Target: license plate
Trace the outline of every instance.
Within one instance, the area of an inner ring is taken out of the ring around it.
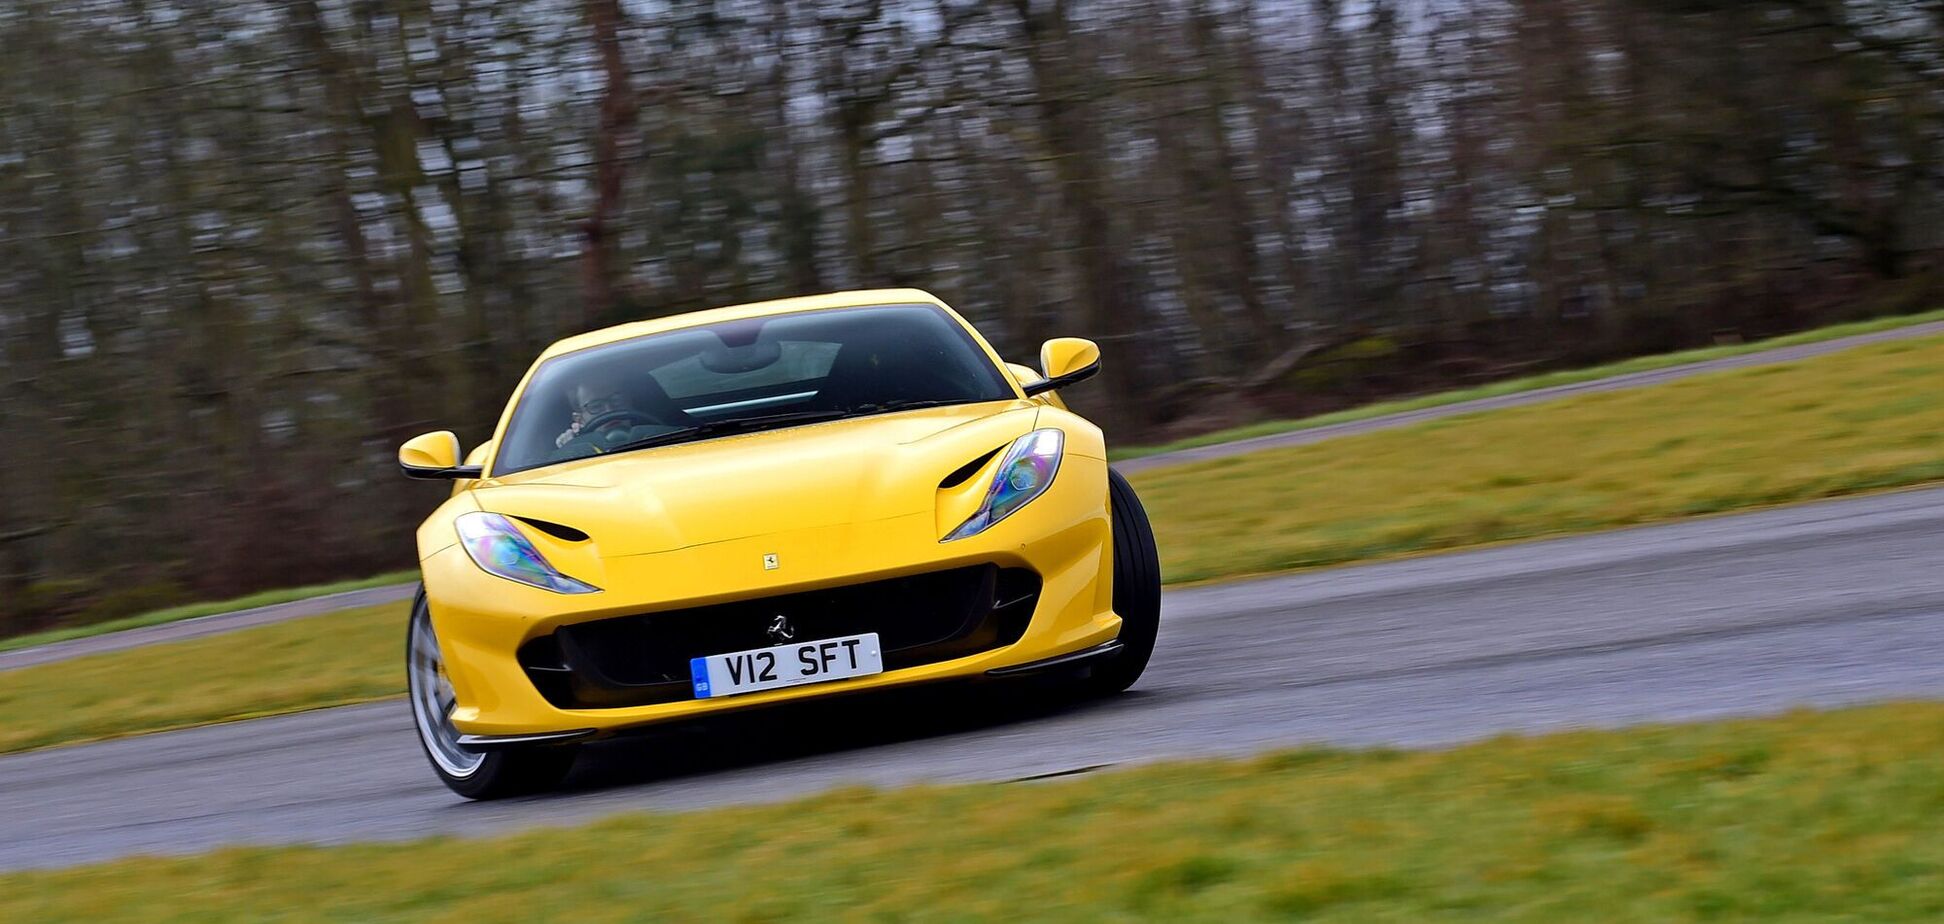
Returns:
[[[795,643],[691,659],[692,684],[696,698],[712,698],[881,673],[883,669],[877,633]]]

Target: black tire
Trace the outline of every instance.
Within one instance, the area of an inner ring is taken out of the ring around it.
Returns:
[[[434,764],[434,771],[451,791],[470,799],[487,801],[548,791],[557,786],[570,770],[576,758],[578,748],[572,745],[530,746],[496,749],[486,753],[487,760],[467,778],[454,778]]]
[[[439,711],[440,693],[432,686],[436,672],[428,674],[420,657],[429,655],[437,669],[443,667],[437,641],[432,632],[425,594],[421,586],[414,603],[406,640],[408,698],[420,746],[435,774],[451,791],[471,799],[488,800],[533,793],[555,787],[571,768],[578,749],[570,745],[527,745],[476,751],[457,744],[457,732]],[[443,762],[435,749],[444,754]]]
[[[1158,634],[1161,606],[1161,584],[1157,549],[1147,515],[1131,485],[1119,473],[1110,469],[1108,473],[1112,542],[1112,598],[1114,610],[1123,620],[1120,636],[1121,650],[1111,658],[1093,663],[1080,683],[1083,693],[1102,697],[1122,692],[1138,680],[1150,660]]]

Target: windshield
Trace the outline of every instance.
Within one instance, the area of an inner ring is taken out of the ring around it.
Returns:
[[[892,305],[786,314],[683,328],[565,354],[542,363],[518,401],[494,466],[500,475],[598,454],[824,420],[920,407],[1014,398],[1013,390],[966,330],[934,305]]]

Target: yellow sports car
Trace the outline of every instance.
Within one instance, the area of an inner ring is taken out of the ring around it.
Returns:
[[[478,799],[544,789],[566,774],[578,743],[662,722],[823,696],[950,680],[1055,673],[1086,694],[1118,693],[1139,678],[1153,650],[1160,614],[1159,568],[1150,527],[1133,490],[1108,465],[1101,430],[1065,408],[1054,392],[1099,370],[1099,349],[1085,339],[1052,339],[1041,350],[1042,372],[1003,362],[976,330],[932,294],[910,289],[851,292],[738,306],[618,326],[565,339],[543,352],[516,389],[490,440],[463,458],[451,431],[423,434],[400,448],[399,465],[411,477],[454,480],[453,494],[416,532],[423,583],[410,619],[407,652],[410,699],[420,739],[437,775],[457,793]]]

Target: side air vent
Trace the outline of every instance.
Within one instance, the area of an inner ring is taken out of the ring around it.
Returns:
[[[1004,447],[995,447],[945,476],[938,486],[940,490],[952,488],[964,483],[975,474]]]
[[[515,516],[514,518],[558,539],[570,542],[581,542],[588,541],[590,537],[586,532],[561,524],[532,518]]]

